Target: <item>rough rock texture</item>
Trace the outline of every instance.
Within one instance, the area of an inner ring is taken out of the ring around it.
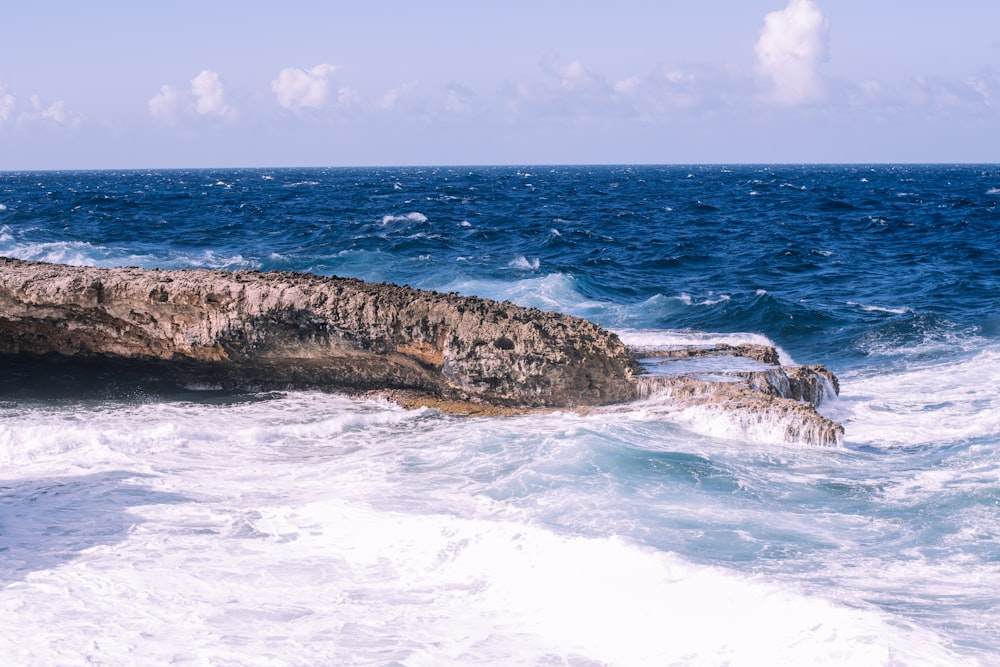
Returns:
[[[709,421],[722,417],[748,433],[768,431],[765,439],[828,445],[841,442],[844,427],[819,415],[814,406],[839,392],[835,376],[821,366],[782,368],[773,347],[755,345],[699,347],[665,350],[630,350],[613,334],[583,319],[482,299],[309,274],[73,267],[0,258],[0,366],[39,362],[77,364],[76,368],[110,368],[122,374],[139,372],[184,383],[225,387],[320,388],[383,396],[407,406],[430,405],[446,411],[493,415],[543,408],[577,408],[655,399],[666,410],[698,415]],[[710,356],[711,371],[646,374],[639,359],[658,360],[658,365],[698,364]]]
[[[355,280],[286,273],[121,269],[61,266],[0,258],[0,355],[105,359],[115,363],[140,363],[152,371],[188,381],[226,386],[311,387],[353,391],[406,390],[451,400],[481,402],[500,406],[553,407],[610,404],[635,398],[637,363],[616,336],[585,320],[472,297],[461,297]]]
[[[834,374],[821,365],[784,367],[778,365],[778,352],[771,346],[718,344],[713,347],[693,346],[677,349],[635,352],[644,358],[682,360],[727,357],[744,357],[762,365],[760,370],[686,371],[673,374],[660,367],[657,374],[642,375],[638,378],[639,398],[659,402],[668,412],[696,414],[704,420],[723,419],[734,426],[734,430],[760,440],[835,446],[843,442],[844,426],[819,414],[815,407],[839,395],[839,384]]]

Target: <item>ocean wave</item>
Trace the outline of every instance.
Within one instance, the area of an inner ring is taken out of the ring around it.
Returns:
[[[132,263],[136,265],[143,265],[148,256],[119,253],[112,249],[81,241],[67,241],[63,242],[29,243],[15,244],[2,248],[3,254],[14,258],[31,261],[65,264],[76,266],[115,266],[121,263]],[[12,239],[0,236],[0,242]]]
[[[849,305],[858,307],[867,312],[882,312],[892,314],[907,314],[915,312],[909,307],[899,307],[895,308],[873,305],[868,305],[850,301],[846,302]]]
[[[540,266],[540,261],[537,257],[530,260],[523,256],[518,256],[507,265],[513,268],[523,270],[538,270]]]
[[[1000,377],[1000,348],[991,346],[974,354],[931,363],[913,363],[896,370],[885,369],[878,373],[848,373],[841,377],[841,398],[836,417],[844,422],[850,441],[883,447],[894,447],[944,443],[1000,433],[1000,395],[996,390],[996,378]]]
[[[159,254],[141,254],[128,252],[123,249],[92,244],[84,241],[63,241],[36,243],[15,243],[0,247],[0,254],[23,260],[81,266],[106,267],[136,266],[144,268],[201,268],[231,270],[244,269],[261,269],[261,263],[257,260],[245,258],[240,254],[230,255],[209,250],[194,253],[174,250],[168,250]],[[7,242],[14,239],[0,234],[0,242]]]
[[[716,297],[711,296],[702,300],[697,301],[687,293],[681,293],[680,295],[674,298],[689,306],[693,305],[706,306],[716,305],[722,303],[730,301],[731,297],[728,295],[723,294]]]
[[[981,348],[984,340],[977,327],[960,324],[936,314],[911,311],[904,311],[897,317],[875,326],[857,338],[854,343],[856,347],[870,357],[882,357],[895,358],[898,362],[917,361],[921,359],[937,360],[943,354],[951,357],[957,353],[973,351]]]
[[[552,273],[547,275],[521,279],[516,281],[464,278],[447,283],[436,289],[447,292],[455,291],[462,294],[489,298],[499,301],[508,301],[524,307],[533,307],[545,311],[555,311],[575,314],[595,308],[602,308],[608,304],[586,298],[578,289],[573,277],[563,273]]]
[[[388,224],[398,222],[409,222],[424,223],[428,221],[427,216],[419,212],[414,211],[404,215],[384,215],[382,218],[382,224]]]
[[[630,405],[629,409],[636,418],[647,419],[663,419],[682,426],[699,435],[737,442],[770,445],[814,446],[821,441],[820,425],[815,427],[815,432],[809,432],[809,426],[804,426],[800,416],[793,414],[733,409],[725,405],[706,404],[689,406],[679,406],[674,398],[653,396]],[[797,434],[792,440],[789,435],[790,431]]]
[[[749,332],[721,333],[690,331],[677,331],[657,329],[625,329],[612,329],[626,345],[642,350],[652,350],[677,349],[691,346],[710,347],[720,344],[735,345],[759,345],[775,347],[779,354],[779,359],[782,365],[795,365],[791,357],[772,340],[763,335]]]
[[[52,595],[52,590],[80,589],[88,606],[101,609],[108,631],[101,635],[102,655],[128,655],[147,663],[165,663],[178,655],[174,639],[184,637],[184,652],[215,663],[274,655],[273,634],[287,636],[282,657],[305,662],[382,663],[389,651],[404,661],[431,664],[469,663],[551,662],[554,656],[612,664],[726,663],[736,657],[772,664],[864,664],[881,664],[887,654],[904,663],[957,664],[943,637],[830,589],[811,589],[788,572],[779,578],[714,564],[698,551],[757,549],[775,531],[780,543],[807,548],[811,525],[830,541],[854,527],[838,514],[812,521],[791,501],[787,516],[763,510],[745,487],[751,468],[720,455],[699,457],[676,450],[632,456],[598,418],[464,420],[308,392],[245,405],[155,404],[104,410],[72,405],[20,412],[0,424],[0,438],[12,436],[19,466],[5,477],[4,494],[17,520],[5,534],[5,575],[44,572],[11,589],[1,602],[21,605],[6,623],[19,653],[41,663],[60,663],[80,647],[90,647],[91,624],[77,613],[80,599]],[[655,548],[622,534],[631,521],[608,523],[622,511],[684,538],[669,548]],[[170,633],[136,642],[137,619],[170,619]],[[822,545],[831,566],[856,557],[850,548]],[[761,474],[810,474],[784,461],[759,467]],[[31,629],[60,625],[66,640],[56,645]],[[922,563],[918,558],[892,582],[905,582]],[[755,524],[789,520],[770,533]],[[15,649],[9,637],[0,639],[5,655]]]

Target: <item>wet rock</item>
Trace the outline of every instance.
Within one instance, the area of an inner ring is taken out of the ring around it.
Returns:
[[[729,432],[742,434],[759,441],[837,446],[843,441],[844,427],[818,413],[815,407],[839,395],[839,384],[834,374],[821,365],[784,367],[778,365],[778,355],[774,347],[759,345],[734,346],[720,344],[712,347],[692,346],[676,349],[635,351],[646,363],[646,372],[637,378],[639,398],[652,404],[656,410],[684,416],[696,423],[709,424],[708,431],[716,424],[729,424]]]
[[[775,348],[761,345],[694,346],[669,350],[629,350],[617,336],[586,320],[490,300],[310,274],[73,267],[0,258],[0,363],[63,364],[64,369],[96,369],[124,377],[162,377],[182,384],[232,388],[318,388],[386,398],[410,407],[425,406],[462,414],[501,415],[542,409],[613,405],[641,399],[657,401],[660,410],[711,420],[720,418],[764,439],[828,445],[840,443],[844,428],[817,413],[814,406],[838,394],[837,378],[822,366],[781,368]]]

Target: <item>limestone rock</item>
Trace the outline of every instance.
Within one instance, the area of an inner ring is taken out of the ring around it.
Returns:
[[[784,367],[779,365],[777,351],[771,346],[718,344],[712,347],[690,346],[676,349],[635,352],[647,361],[647,373],[638,377],[639,397],[659,404],[660,409],[675,414],[686,414],[695,421],[724,421],[733,426],[732,430],[758,440],[836,446],[843,442],[844,426],[819,414],[815,407],[839,395],[839,384],[834,374],[821,365]],[[748,360],[750,365],[733,362],[737,358]]]
[[[585,320],[482,299],[308,274],[74,267],[0,258],[0,355],[103,359],[116,363],[131,362],[183,381],[232,386],[331,388],[349,391],[407,390],[451,400],[469,400],[504,406],[568,407],[623,402],[635,397],[636,362],[616,336]]]
[[[319,388],[386,397],[407,406],[426,405],[454,413],[498,415],[542,409],[609,405],[656,398],[667,411],[725,419],[749,433],[768,431],[763,439],[829,445],[841,442],[843,427],[819,415],[814,407],[838,393],[836,377],[822,366],[781,368],[774,347],[757,345],[690,347],[668,350],[630,350],[613,334],[586,320],[490,300],[310,274],[74,267],[0,258],[0,365],[75,363],[77,368],[108,368],[125,376],[139,372],[180,382],[234,388]]]

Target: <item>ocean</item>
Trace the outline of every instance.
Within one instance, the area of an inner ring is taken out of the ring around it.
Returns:
[[[115,378],[38,377],[8,362],[0,371],[0,654],[4,665],[854,665],[1000,665],[1000,165],[701,165],[272,169],[0,173],[0,256],[79,265],[303,271],[493,298],[589,318],[634,344],[757,342],[775,345],[785,363],[824,364],[840,377],[841,396],[819,409],[846,427],[840,447],[790,445],[706,416],[671,412],[645,400],[606,412],[467,417],[314,391],[236,391]]]

